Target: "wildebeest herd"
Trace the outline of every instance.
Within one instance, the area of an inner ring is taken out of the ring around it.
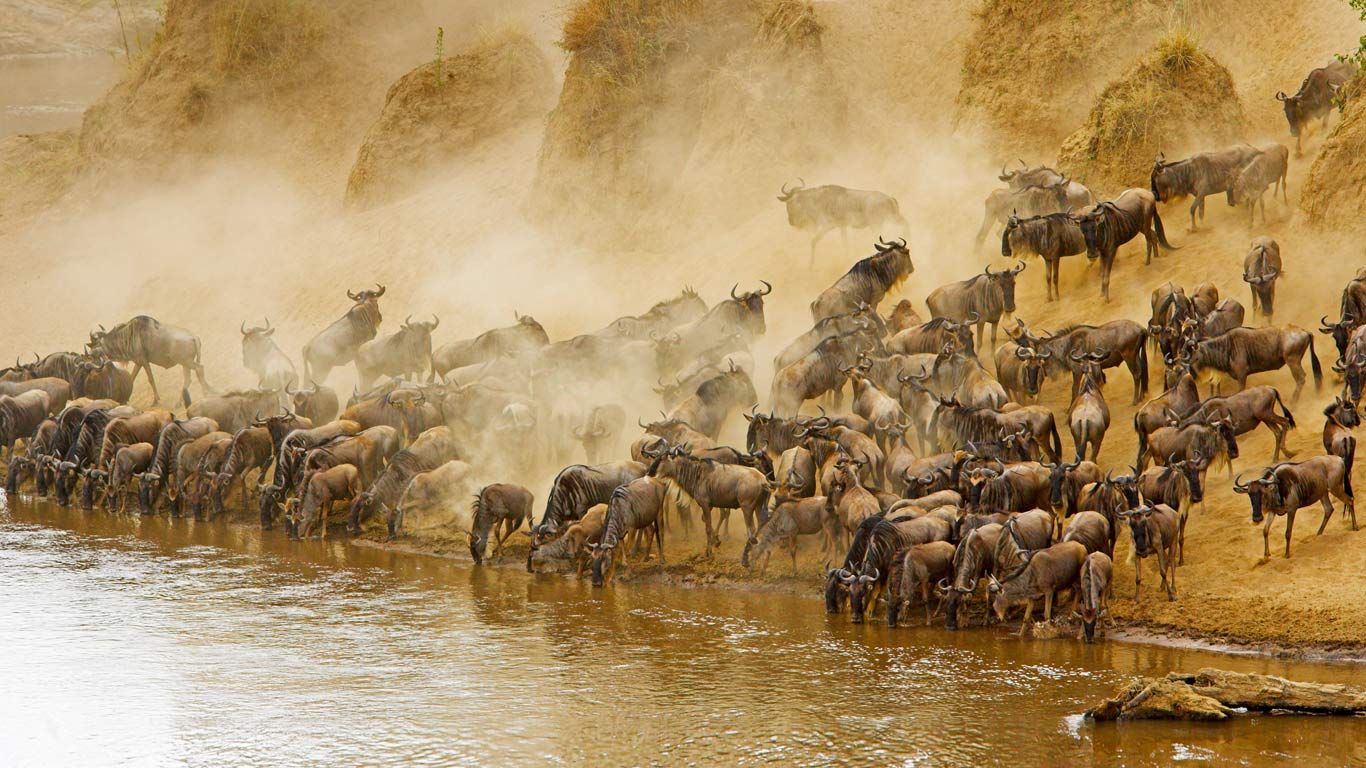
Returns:
[[[767,281],[710,306],[692,289],[591,332],[556,341],[530,316],[514,314],[515,323],[436,346],[440,318],[404,322],[382,334],[385,287],[347,292],[350,308],[303,345],[302,374],[274,339],[275,326],[240,324],[243,364],[258,380],[256,388],[218,394],[207,383],[197,335],[144,315],[91,333],[83,352],[58,352],[0,371],[0,446],[8,452],[7,494],[32,491],[88,510],[212,518],[236,507],[295,538],[326,536],[331,521],[352,533],[464,535],[476,563],[498,556],[512,535],[526,534],[528,571],[566,563],[605,585],[623,560],[665,559],[666,530],[690,536],[700,516],[703,559],[719,558],[732,510],[743,522],[742,566],[764,572],[775,549],[797,570],[800,541],[810,537],[834,566],[824,570],[827,611],[850,609],[856,623],[881,602],[891,626],[917,604],[958,628],[979,592],[990,619],[1022,605],[1025,631],[1038,601],[1051,621],[1058,596],[1068,594],[1088,642],[1106,611],[1117,544],[1127,528],[1139,596],[1144,560],[1152,561],[1166,597],[1175,599],[1188,518],[1204,497],[1210,467],[1233,469],[1240,437],[1263,425],[1275,436],[1274,465],[1231,481],[1263,526],[1265,556],[1274,518],[1286,517],[1286,558],[1297,510],[1319,503],[1325,527],[1338,499],[1356,530],[1351,478],[1366,350],[1366,268],[1344,288],[1336,322],[1323,317],[1319,331],[1333,339],[1344,390],[1324,411],[1323,455],[1282,462],[1309,360],[1316,388],[1324,377],[1311,331],[1270,325],[1284,265],[1277,241],[1256,236],[1241,264],[1259,327],[1247,327],[1245,307],[1207,282],[1188,288],[1168,281],[1151,292],[1151,317],[1033,329],[1016,314],[1016,281],[1033,255],[1044,260],[1046,296],[1058,298],[1059,259],[1083,253],[1099,263],[1104,296],[1119,247],[1143,235],[1146,261],[1171,249],[1156,205],[1190,196],[1193,230],[1211,193],[1251,209],[1268,188],[1284,190],[1288,149],[1241,146],[1153,164],[1149,189],[1129,189],[1108,201],[1047,166],[1002,169],[977,241],[1002,224],[1001,254],[1015,263],[928,291],[926,321],[909,301],[888,299],[915,271],[906,239],[885,239],[810,303],[811,326],[775,356],[764,411],[756,387],[755,341],[766,334]],[[781,191],[790,223],[820,236],[833,229],[907,227],[895,199],[880,193],[804,185]],[[1132,381],[1137,455],[1100,463],[1112,419],[1107,377],[1122,364]],[[1306,118],[1324,116],[1317,99],[1337,75],[1311,75],[1295,97],[1282,97],[1295,136]],[[151,367],[183,368],[179,413],[163,406]],[[1066,414],[1038,404],[1041,389],[1060,378],[1070,382]],[[352,363],[359,384],[346,400],[326,384],[333,370]],[[526,480],[548,467],[555,471],[538,519]],[[1296,383],[1290,396],[1247,377],[1283,368]],[[153,405],[132,407],[135,379],[145,371]],[[743,448],[719,442],[740,416],[747,422]],[[1150,399],[1151,359],[1161,362],[1164,390]],[[654,403],[659,418],[629,412]],[[1074,453],[1065,456],[1061,433],[1071,433]]]

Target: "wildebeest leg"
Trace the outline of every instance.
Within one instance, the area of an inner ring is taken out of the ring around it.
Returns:
[[[1023,620],[1019,632],[1019,636],[1023,637],[1024,636],[1031,621],[1034,607],[1034,600],[1029,598],[1026,603]]]
[[[1189,512],[1189,499],[1180,505],[1179,523],[1178,528],[1178,553],[1177,565],[1184,565],[1184,534]]]
[[[712,510],[709,506],[702,509],[702,516],[705,529],[706,542],[704,556],[709,559],[713,556],[713,547],[719,544],[719,538],[713,531]]]
[[[1196,220],[1197,211],[1199,211],[1201,220],[1203,220],[1203,198],[1197,195],[1192,202],[1190,209],[1190,218],[1191,224],[1190,231],[1196,231],[1197,227]]]
[[[1295,389],[1292,395],[1292,404],[1298,403],[1301,393],[1306,381],[1306,375],[1302,363],[1302,358],[1303,352],[1301,351],[1301,357],[1288,359],[1286,361],[1286,365],[1290,372],[1296,384]]]
[[[817,244],[823,237],[827,230],[820,230],[812,239],[810,245],[810,251],[809,268],[814,268],[815,260],[815,252]]]
[[[1113,265],[1114,255],[1113,253],[1102,254],[1101,261],[1101,292],[1104,299],[1108,304],[1110,299],[1108,290],[1111,270]]]
[[[150,364],[137,363],[134,368],[133,379],[135,380],[139,370],[145,371],[151,389],[153,393],[153,405],[160,404],[160,398],[152,370]]]
[[[1140,601],[1141,595],[1141,575],[1142,569],[1141,567],[1143,559],[1135,553],[1134,558],[1135,586],[1135,602]]]
[[[1285,552],[1284,556],[1288,559],[1290,555],[1291,536],[1295,517],[1297,510],[1292,509],[1287,514],[1287,523],[1285,537]]]
[[[1320,500],[1324,509],[1324,515],[1316,535],[1322,535],[1334,510],[1330,497],[1326,495]]]
[[[1053,604],[1054,604],[1056,592],[1051,590],[1044,594],[1045,606],[1045,623],[1051,623],[1052,619]]]

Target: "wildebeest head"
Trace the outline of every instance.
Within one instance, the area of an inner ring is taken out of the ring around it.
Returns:
[[[1359,401],[1362,395],[1363,385],[1366,381],[1366,356],[1358,354],[1353,356],[1350,360],[1340,359],[1333,364],[1332,369],[1343,376],[1347,391],[1350,398],[1355,401]]]
[[[814,207],[804,202],[802,193],[806,191],[804,180],[799,177],[798,184],[789,189],[785,184],[780,187],[780,195],[776,198],[786,205],[789,223],[792,227],[801,228],[814,224],[816,219]]]
[[[736,295],[737,283],[731,290],[730,294],[731,300],[739,304],[745,311],[744,323],[752,334],[756,336],[763,335],[766,331],[764,308],[764,297],[772,292],[772,286],[766,280],[760,280],[764,287],[758,290]]]
[[[347,297],[358,304],[367,302],[372,300],[376,300],[384,295],[386,288],[384,285],[377,284],[375,290],[365,290],[358,292],[347,291]]]
[[[1352,313],[1345,313],[1337,323],[1328,323],[1326,315],[1321,317],[1320,333],[1332,336],[1340,358],[1345,355],[1352,333],[1360,324]]]
[[[1150,175],[1150,188],[1157,202],[1166,202],[1174,194],[1173,183],[1168,167],[1173,164],[1166,162],[1164,153],[1160,153],[1154,162]]]
[[[1134,552],[1141,554],[1152,552],[1157,543],[1148,523],[1154,511],[1152,506],[1145,505],[1119,512],[1118,515],[1128,523],[1133,541]]]
[[[1285,115],[1289,126],[1291,137],[1299,137],[1301,121],[1300,112],[1300,102],[1302,97],[1298,94],[1292,95],[1287,95],[1282,91],[1278,91],[1276,95],[1277,100],[1282,102]]]
[[[1068,464],[1064,462],[1053,464],[1046,463],[1042,465],[1050,470],[1050,495],[1049,502],[1054,508],[1062,506],[1063,502],[1062,492],[1065,481],[1071,472],[1075,471],[1080,466],[1081,460]]]
[[[1022,380],[1026,393],[1032,396],[1039,394],[1045,370],[1052,356],[1051,350],[1045,349],[1037,349],[1023,345],[1016,348],[1016,356],[1024,365]]]
[[[1052,186],[1062,176],[1055,170],[1044,165],[1028,167],[1023,159],[1018,159],[1019,168],[1015,170],[1008,170],[1004,165],[998,177],[999,180],[1007,183],[1012,190],[1017,190],[1032,186]]]
[[[997,271],[992,271],[988,266],[984,272],[993,286],[1001,291],[1004,311],[1009,314],[1014,313],[1016,309],[1015,298],[1016,276],[1025,269],[1025,264],[1021,260],[1015,268]]]
[[[1232,418],[1226,416],[1221,418],[1215,418],[1208,421],[1209,427],[1213,429],[1224,442],[1230,460],[1238,458],[1239,452],[1234,424]]]
[[[1098,205],[1089,211],[1074,217],[1078,224],[1086,244],[1088,258],[1092,259],[1099,258],[1101,254],[1102,241],[1101,232],[1105,224],[1107,211],[1113,208],[1113,204],[1106,202]]]
[[[275,347],[271,337],[275,330],[271,325],[267,316],[265,320],[265,326],[248,328],[242,322],[240,330],[242,334],[243,358],[243,365],[250,370],[257,370],[262,366],[265,356]]]
[[[1175,456],[1170,456],[1167,463],[1159,477],[1160,482],[1170,479],[1170,473],[1177,472],[1185,477],[1189,489],[1190,503],[1200,503],[1203,499],[1203,488],[1200,478],[1202,472],[1210,462],[1196,450],[1190,459],[1175,461]]]
[[[1268,467],[1263,472],[1261,476],[1247,483],[1241,483],[1241,474],[1233,481],[1233,491],[1247,495],[1251,506],[1251,519],[1254,524],[1263,522],[1264,516],[1264,504],[1268,503],[1273,505],[1273,510],[1280,497],[1278,480],[1275,475],[1275,467]]]
[[[1337,424],[1349,428],[1355,428],[1361,424],[1361,418],[1355,400],[1344,398],[1340,395],[1335,397],[1334,402],[1328,405],[1323,411],[1324,415]]]

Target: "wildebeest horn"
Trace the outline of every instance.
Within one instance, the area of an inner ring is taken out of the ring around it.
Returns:
[[[437,315],[433,314],[432,330],[435,330],[439,325],[440,321]]]
[[[1282,91],[1278,91],[1276,95],[1276,100],[1283,101],[1287,100],[1287,95]]]
[[[1019,163],[1022,168],[1028,168],[1027,163],[1022,159],[1018,159]]]
[[[1328,322],[1325,315],[1321,317],[1321,326],[1320,331],[1324,333],[1330,333],[1334,330],[1336,326]]]
[[[358,300],[358,295],[348,289],[346,292],[348,298],[354,301]]]
[[[1012,177],[1008,171],[1006,165],[1003,165],[998,179],[1002,181],[1010,181]]]
[[[1010,271],[1011,274],[1018,274],[1024,270],[1026,265],[1023,261],[1019,261],[1018,266]]]
[[[385,285],[377,284],[376,298],[383,296],[387,289]]]
[[[764,285],[764,289],[756,292],[758,295],[763,296],[770,294],[772,291],[772,286],[765,280],[760,279],[760,282]]]
[[[242,321],[240,328],[240,331],[243,336],[249,335],[248,334],[245,324],[245,321]]]
[[[736,294],[736,289],[739,287],[737,282],[732,288],[730,292],[730,298],[738,300],[739,297]]]
[[[1243,473],[1239,473],[1233,482],[1233,491],[1240,493],[1247,493],[1250,484],[1240,482]]]
[[[411,323],[411,315],[407,315],[404,322],[402,325],[407,328]]]

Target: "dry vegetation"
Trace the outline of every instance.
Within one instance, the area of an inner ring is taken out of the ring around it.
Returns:
[[[1080,179],[1096,190],[1115,193],[1127,187],[1144,186],[1154,159],[1161,152],[1174,159],[1208,147],[1217,147],[1247,139],[1247,122],[1228,70],[1200,49],[1187,31],[1177,30],[1157,42],[1150,54],[1119,79],[1106,86],[1082,127],[1064,141],[1057,157],[1062,172]]]

